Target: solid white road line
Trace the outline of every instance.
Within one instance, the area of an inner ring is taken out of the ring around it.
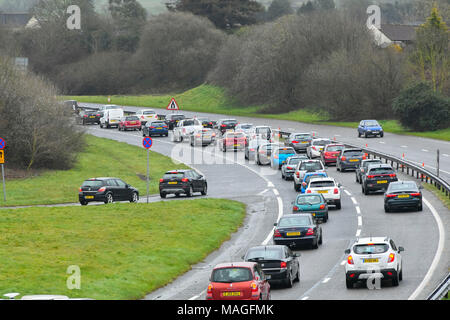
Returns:
[[[424,203],[430,210],[438,226],[439,234],[439,241],[437,250],[434,258],[424,278],[420,284],[407,300],[412,300],[416,299],[419,294],[428,283],[439,262],[444,248],[445,236],[445,230],[441,219],[435,208],[424,198],[422,198]]]

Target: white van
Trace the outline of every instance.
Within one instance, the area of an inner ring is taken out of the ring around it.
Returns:
[[[124,110],[122,109],[108,109],[104,111],[103,116],[100,120],[100,128],[106,127],[107,128],[114,127],[118,127],[120,120],[124,115]]]

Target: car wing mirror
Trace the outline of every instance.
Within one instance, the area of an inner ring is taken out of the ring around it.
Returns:
[[[277,223],[272,224],[275,226],[276,226],[279,224]]]
[[[398,246],[398,252],[402,252],[406,250],[404,248],[400,246],[399,248]]]
[[[343,252],[346,254],[350,254],[350,249],[347,249]]]

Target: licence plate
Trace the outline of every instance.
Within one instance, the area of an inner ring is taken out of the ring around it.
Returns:
[[[240,146],[240,144],[234,144],[235,147]]]
[[[372,258],[368,259],[363,259],[363,262],[366,263],[378,263],[379,261],[379,259],[377,258]]]
[[[305,144],[307,143],[307,141],[303,141],[300,143]]]
[[[351,159],[348,161],[353,162],[357,162],[360,160],[358,159]]]
[[[117,120],[111,120],[111,123],[117,122]]]
[[[162,128],[163,127],[158,127],[155,129],[161,130]]]
[[[299,232],[287,232],[286,235],[289,236],[299,236],[302,234]]]
[[[398,195],[398,198],[409,198],[409,195],[405,194],[407,195]]]
[[[94,196],[85,196],[85,199],[94,199]]]
[[[241,296],[241,292],[224,292],[223,291],[222,296]]]
[[[326,190],[319,190],[316,192],[321,193],[328,193],[328,191]]]
[[[95,118],[95,116],[90,116],[90,118]]]
[[[381,180],[377,181],[377,184],[383,184],[389,182],[386,180]]]
[[[168,182],[168,184],[177,184],[177,182]]]

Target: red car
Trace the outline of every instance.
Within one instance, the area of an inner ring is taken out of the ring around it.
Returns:
[[[220,147],[223,152],[226,152],[228,148],[229,149],[233,149],[235,150],[239,149],[243,150],[245,147],[247,143],[247,139],[244,133],[242,132],[226,132],[223,137],[220,143]]]
[[[270,285],[265,276],[260,266],[255,262],[233,262],[231,263],[226,263],[218,264],[213,270],[210,278],[210,282],[207,289],[206,300],[270,300]]]
[[[337,160],[337,158],[341,150],[345,149],[345,146],[341,144],[329,144],[327,145],[326,145],[321,153],[321,160],[324,165],[335,164],[336,164]]]
[[[131,129],[136,130],[140,130],[141,128],[141,123],[138,116],[126,116],[121,118],[118,126],[118,130],[121,131],[121,130],[125,131]]]

